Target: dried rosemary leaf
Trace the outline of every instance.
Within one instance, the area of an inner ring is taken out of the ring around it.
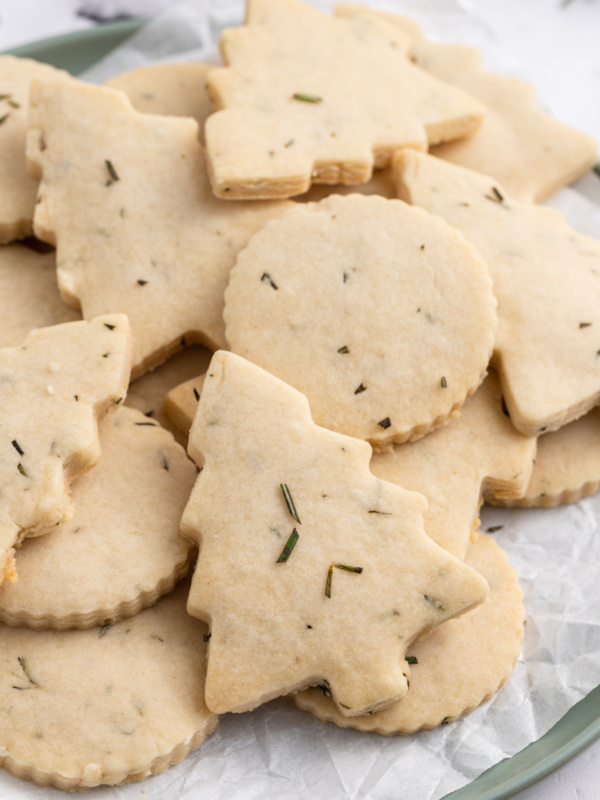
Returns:
[[[305,102],[314,103],[318,103],[322,102],[323,98],[314,94],[304,93],[299,92],[294,94],[291,99],[293,99]]]
[[[109,160],[105,160],[105,165],[110,178],[112,183],[113,182],[119,181],[119,177],[111,161]]]
[[[300,525],[301,521],[295,507],[291,493],[287,484],[279,484],[282,492],[290,514]]]
[[[406,656],[405,659],[406,662],[411,665],[414,665],[418,664],[418,660],[416,657],[412,656]]]
[[[296,528],[294,528],[287,541],[281,553],[278,558],[276,563],[285,563],[288,559],[292,552],[299,538],[299,535]]]

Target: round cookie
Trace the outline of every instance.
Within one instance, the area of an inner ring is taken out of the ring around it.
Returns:
[[[306,394],[316,424],[368,441],[378,450],[390,443],[416,439],[446,421],[481,383],[492,351],[496,322],[496,304],[486,266],[460,234],[431,216],[400,201],[373,196],[332,196],[316,204],[300,204],[265,226],[239,255],[225,295],[226,336],[232,351],[262,367]]]
[[[0,347],[16,347],[21,345],[28,334],[34,328],[40,328],[81,319],[81,313],[67,306],[60,297],[56,279],[56,262],[54,252],[40,253],[19,244],[0,247],[0,296],[4,299],[0,321]]]
[[[410,689],[401,701],[386,709],[360,717],[344,717],[320,688],[313,688],[291,696],[297,707],[311,712],[321,719],[333,722],[341,727],[350,727],[364,731],[373,731],[384,735],[406,734],[452,722],[487,701],[506,681],[515,664],[520,652],[525,614],[522,602],[523,595],[515,572],[504,553],[492,537],[481,534],[469,547],[466,563],[485,577],[490,587],[489,597],[479,606],[458,618],[446,622],[412,645],[407,658],[410,665]]]
[[[136,781],[161,772],[199,746],[214,729],[218,720],[204,705],[206,625],[186,615],[185,606],[189,585],[187,581],[156,605],[117,625],[82,631],[38,631],[0,626],[0,713],[5,721],[0,730],[0,764],[18,777],[68,790]]]
[[[73,517],[45,536],[25,540],[17,554],[18,582],[11,584],[5,582],[0,588],[0,619],[3,623],[41,629],[85,628],[132,616],[167,592],[187,573],[194,548],[179,534],[179,521],[196,478],[196,468],[170,434],[137,410],[122,407],[100,424],[101,458],[97,466],[72,485]]]
[[[530,480],[524,497],[519,499],[499,498],[491,492],[485,492],[485,501],[492,505],[511,507],[542,507],[549,508],[562,504],[575,502],[581,498],[596,493],[600,488],[600,407],[596,407],[587,414],[555,431],[538,437],[537,454]]]

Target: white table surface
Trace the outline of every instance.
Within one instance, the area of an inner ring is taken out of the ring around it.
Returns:
[[[600,141],[600,0],[480,0],[472,0],[469,5],[487,25],[504,49],[516,57],[520,72],[537,86],[544,105],[559,119],[585,131]],[[147,16],[167,7],[170,0],[0,0],[0,50],[38,39],[87,28],[100,24],[95,20]],[[516,800],[595,800],[600,797],[600,739],[580,755],[543,780],[514,796]]]

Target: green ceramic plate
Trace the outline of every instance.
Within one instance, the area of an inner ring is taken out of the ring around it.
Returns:
[[[504,760],[487,771],[469,785],[447,796],[446,800],[502,800],[529,786],[564,764],[600,736],[600,686],[566,714],[546,735],[510,759]],[[88,30],[37,41],[6,51],[12,54],[36,59],[78,74],[89,67],[138,30],[142,24],[138,20],[104,25]]]

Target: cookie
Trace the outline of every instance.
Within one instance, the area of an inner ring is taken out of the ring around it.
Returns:
[[[187,447],[187,438],[191,424],[191,419],[187,428],[176,425],[165,406],[169,394],[174,391],[185,381],[192,379],[200,372],[206,370],[212,354],[202,346],[191,346],[185,348],[156,369],[145,374],[130,384],[125,404],[140,411],[171,432],[182,446]]]
[[[197,748],[216,727],[217,717],[207,709],[203,697],[207,627],[185,614],[186,582],[156,605],[116,625],[81,631],[38,631],[0,626],[0,707],[3,718],[11,720],[0,731],[0,764],[18,777],[65,790],[81,789],[105,784],[118,785],[156,775]]]
[[[535,464],[524,496],[518,499],[497,497],[493,491],[485,493],[486,502],[495,505],[551,508],[560,504],[575,502],[581,498],[596,493],[600,488],[600,408],[597,407],[579,419],[554,432],[539,437]]]
[[[32,223],[39,181],[27,172],[25,154],[29,88],[32,81],[39,78],[60,80],[69,78],[67,73],[36,61],[4,55],[0,59],[0,245],[29,235],[32,231]]]
[[[224,30],[219,44],[226,67],[209,72],[207,89],[217,111],[207,119],[205,131],[210,175],[215,195],[228,199],[288,197],[308,191],[311,182],[360,184],[369,180],[374,167],[386,167],[394,151],[404,145],[420,148],[473,133],[481,122],[483,107],[474,99],[417,68],[406,56],[406,36],[393,25],[376,19],[343,19],[332,17],[297,0],[254,0],[248,6],[246,26]]]
[[[14,578],[13,549],[25,536],[36,536],[54,529],[71,514],[68,485],[77,477],[92,467],[100,456],[97,425],[107,412],[116,409],[125,397],[130,367],[130,342],[128,320],[122,314],[96,318],[90,322],[72,322],[32,331],[19,348],[0,349],[0,507],[0,582],[6,576]]]
[[[238,356],[222,351],[213,355],[190,437],[189,454],[206,460],[182,519],[182,533],[202,545],[187,605],[189,613],[211,622],[205,702],[214,713],[246,711],[282,694],[326,681],[341,713],[355,716],[390,704],[407,693],[404,652],[421,633],[481,602],[488,592],[486,582],[478,574],[434,544],[423,530],[424,497],[375,478],[368,470],[371,451],[366,443],[319,428],[312,422],[306,398],[291,387]]]
[[[489,268],[498,302],[498,328],[493,359],[498,371],[508,411],[515,427],[527,436],[557,429],[584,414],[600,402],[600,308],[595,300],[600,293],[600,242],[575,232],[558,211],[512,200],[493,179],[427,155],[406,151],[398,155],[396,164],[399,193],[413,204],[441,217],[461,232],[477,249]]]
[[[411,664],[410,689],[402,700],[389,708],[362,717],[347,717],[339,713],[325,687],[315,688],[290,696],[296,706],[312,713],[323,720],[364,731],[373,731],[384,735],[407,734],[453,722],[488,700],[506,683],[520,653],[525,614],[517,575],[502,550],[491,537],[482,534],[469,545],[466,562],[489,582],[490,594],[481,605],[459,618],[445,623],[410,646],[407,661]]]
[[[371,470],[379,478],[399,485],[406,489],[419,492],[427,498],[429,506],[424,515],[425,531],[435,542],[457,557],[464,560],[473,527],[477,524],[483,491],[509,498],[524,496],[533,468],[537,438],[524,436],[517,431],[503,411],[501,390],[495,374],[491,373],[475,394],[466,401],[459,416],[419,441],[395,446],[391,452],[373,455]]]
[[[401,202],[372,196],[352,195],[344,197],[334,195],[316,204],[298,204],[281,219],[268,224],[238,257],[225,296],[226,337],[232,351],[273,373],[306,395],[316,424],[368,441],[378,450],[393,443],[417,438],[447,420],[483,380],[496,333],[495,301],[487,268],[464,238],[435,218]]]
[[[176,428],[187,437],[191,428],[198,405],[204,383],[205,372],[176,386],[169,391],[166,397],[164,407],[165,413]]]
[[[212,349],[225,344],[222,316],[223,293],[237,253],[266,221],[282,213],[288,204],[277,203],[232,205],[215,200],[210,189],[195,120],[138,114],[122,92],[73,81],[67,84],[40,81],[32,86],[28,158],[36,174],[43,174],[34,224],[37,237],[56,245],[59,288],[64,299],[74,306],[80,305],[85,319],[110,311],[126,313],[130,319],[133,342],[133,378],[156,366],[182,347],[181,341],[202,343]]]
[[[195,467],[170,434],[139,411],[122,407],[100,423],[99,430],[102,456],[97,466],[76,480],[72,487],[73,516],[49,535],[26,540],[17,552],[19,582],[0,586],[0,622],[12,625],[63,630],[74,627],[85,628],[108,623],[134,615],[172,590],[177,581],[187,574],[193,548],[179,533],[179,522],[197,475]]]
[[[61,299],[56,282],[55,256],[53,252],[40,253],[19,244],[0,247],[0,297],[4,298],[0,320],[0,347],[15,347],[20,345],[31,330],[81,319],[80,313],[66,305]]]
[[[118,75],[105,82],[105,86],[123,91],[127,94],[134,108],[140,113],[190,117],[198,122],[201,141],[203,140],[204,122],[213,110],[207,93],[203,90],[209,70],[213,69],[214,65],[199,63],[174,63],[147,65]]]
[[[553,118],[538,107],[535,87],[518,79],[490,73],[482,68],[479,51],[475,48],[427,40],[415,20],[390,14],[373,11],[349,4],[336,6],[336,14],[346,18],[356,15],[373,15],[399,27],[412,41],[412,60],[425,71],[479,100],[487,108],[482,123],[474,135],[433,147],[431,153],[443,159],[493,177],[515,199],[528,202],[540,202],[593,168],[597,161],[597,143],[589,136]]]

